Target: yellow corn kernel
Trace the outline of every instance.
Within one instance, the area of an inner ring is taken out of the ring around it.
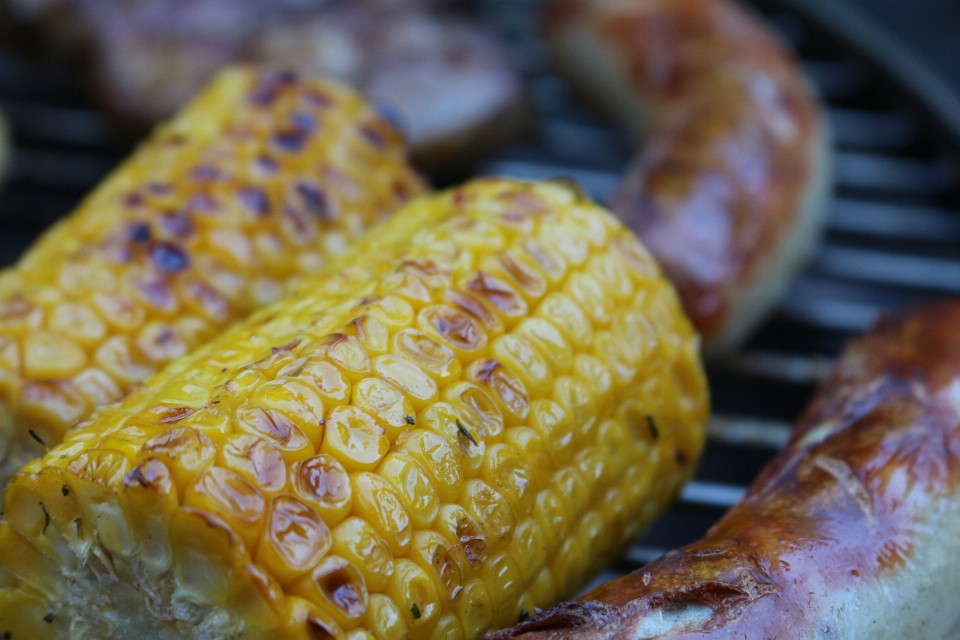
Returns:
[[[359,569],[371,591],[384,591],[394,570],[394,557],[389,545],[369,522],[359,517],[349,517],[333,530],[333,551],[346,559]]]
[[[330,548],[332,543],[332,536],[329,529],[319,514],[306,503],[292,496],[280,495],[271,500],[262,539],[257,550],[257,560],[282,584],[289,584],[314,567]]]
[[[0,561],[13,581],[0,595],[0,634],[30,627],[33,615],[51,611],[76,638],[116,636],[127,622],[165,634],[267,637],[279,640],[449,638],[471,640],[574,591],[663,507],[690,474],[703,443],[707,388],[697,360],[697,340],[683,318],[675,295],[630,236],[613,219],[562,185],[483,180],[414,203],[309,279],[293,286],[287,299],[236,324],[210,343],[150,377],[119,402],[104,406],[11,480],[0,535]],[[69,382],[42,388],[61,411],[85,402]],[[242,295],[229,276],[219,274],[214,287],[227,300]],[[606,301],[601,314],[578,306],[598,295]],[[226,234],[217,249],[242,252],[241,242]],[[145,358],[138,346],[123,342],[124,358]],[[24,613],[4,614],[4,605],[24,601]],[[0,360],[17,361],[0,342]],[[173,307],[154,291],[164,314]],[[143,324],[170,322],[152,314]],[[625,344],[613,352],[613,336]]]
[[[395,556],[403,555],[409,547],[411,536],[410,517],[398,492],[381,476],[365,472],[350,475],[354,496],[352,514],[371,523],[387,543]]]
[[[329,555],[322,559],[309,575],[291,587],[291,592],[313,602],[326,612],[344,629],[351,629],[360,625],[367,609],[369,596],[363,576],[353,564],[339,556]]]
[[[396,562],[395,570],[385,594],[398,606],[401,614],[412,637],[428,637],[437,623],[441,612],[441,604],[434,583],[423,569],[409,559],[401,559]]]
[[[354,386],[352,404],[374,418],[389,442],[395,442],[402,433],[408,429],[410,425],[415,423],[415,417],[416,413],[411,402],[398,388],[379,378],[366,378]]]
[[[320,451],[339,460],[348,471],[373,470],[389,449],[390,443],[383,429],[369,414],[354,406],[347,406],[334,409],[326,420],[326,434]]]
[[[439,497],[430,480],[416,461],[411,457],[399,452],[390,452],[382,461],[377,469],[377,474],[386,479],[391,484],[403,501],[413,526],[419,528],[429,528],[439,513]]]
[[[463,575],[465,566],[468,561],[462,547],[457,543],[453,543],[433,529],[415,532],[409,558],[424,570],[428,576],[432,579],[442,601],[454,600],[458,597],[463,587]]]
[[[0,427],[0,482],[28,458],[41,452],[27,432],[44,433],[47,446],[57,444],[71,424],[218,334],[228,325],[278,298],[285,284],[313,272],[425,186],[406,160],[401,138],[374,109],[350,89],[319,79],[303,79],[264,69],[240,67],[226,70],[172,121],[161,126],[70,215],[39,240],[13,268],[4,271],[0,299],[0,338],[20,354],[18,363],[0,359],[0,411],[11,416]],[[370,307],[381,321],[413,323],[413,310],[396,296]],[[92,371],[111,380],[91,388],[78,377]]]
[[[453,614],[449,613],[440,617],[437,625],[431,635],[429,640],[463,640],[464,634],[462,626],[458,618]]]
[[[377,640],[404,640],[409,637],[409,632],[404,621],[403,615],[398,605],[388,596],[381,594],[373,594],[370,598],[364,622],[365,626]]]
[[[341,522],[350,512],[352,493],[349,477],[345,468],[337,459],[327,454],[320,454],[297,463],[291,469],[291,483],[296,494],[317,509],[326,524],[331,527]]]

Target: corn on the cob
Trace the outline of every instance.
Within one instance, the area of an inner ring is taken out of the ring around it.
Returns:
[[[661,509],[691,472],[703,445],[707,400],[697,341],[669,283],[629,231],[564,184],[483,180],[413,203],[318,274],[304,281],[293,296],[254,315],[68,432],[64,442],[25,467],[8,485],[0,543],[0,562],[19,582],[0,593],[0,630],[17,638],[87,638],[470,639],[569,595]]]
[[[59,442],[67,427],[171,361],[214,336],[229,323],[270,302],[290,280],[316,267],[424,187],[407,163],[399,136],[359,95],[336,84],[256,68],[235,68],[225,72],[174,120],[164,126],[86,199],[79,208],[36,243],[15,267],[0,275],[0,454],[10,445],[10,474],[22,465],[23,445],[32,444],[33,455]]]

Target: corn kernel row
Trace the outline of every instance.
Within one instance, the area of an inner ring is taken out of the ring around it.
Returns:
[[[610,216],[564,185],[482,180],[411,204],[278,305],[265,309],[147,381],[120,402],[102,408],[43,458],[28,465],[9,483],[0,543],[0,562],[19,584],[0,592],[0,630],[28,640],[45,631],[64,638],[201,638],[472,639],[568,596],[656,514],[690,475],[702,447],[708,400],[695,337],[671,288],[636,239]]]
[[[12,472],[26,454],[19,449],[30,443],[33,455],[43,451],[35,440],[51,446],[59,442],[66,428],[102,404],[116,399],[134,384],[218,334],[229,323],[274,300],[291,280],[314,269],[424,187],[407,163],[399,135],[354,92],[335,84],[261,69],[237,68],[225,72],[175,119],[162,127],[72,213],[40,239],[13,268],[0,273],[0,441]]]

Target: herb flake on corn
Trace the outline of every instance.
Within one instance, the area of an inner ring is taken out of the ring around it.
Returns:
[[[101,404],[115,400],[133,385],[219,333],[226,325],[273,301],[290,281],[313,270],[424,187],[406,161],[400,136],[358,94],[334,83],[255,68],[237,68],[225,71],[173,120],[162,126],[67,218],[51,228],[14,267],[0,274],[0,449],[8,470],[3,481],[27,459],[60,442],[66,429]]]
[[[657,514],[690,476],[703,444],[708,401],[695,337],[672,289],[642,246],[616,220],[564,185],[489,179],[413,202],[278,304],[259,312],[186,358],[181,359],[68,433],[63,443],[25,467],[7,486],[4,522],[0,529],[0,562],[18,583],[0,591],[0,630],[15,638],[128,639],[472,639],[570,595]]]

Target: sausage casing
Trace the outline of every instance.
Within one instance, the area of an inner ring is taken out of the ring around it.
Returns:
[[[645,241],[678,289],[687,312],[704,337],[707,353],[723,352],[735,347],[778,301],[817,241],[829,190],[831,170],[829,134],[818,100],[795,59],[762,23],[728,0],[555,0],[548,7],[547,32],[554,58],[579,91],[617,118],[630,133],[645,140],[613,202],[612,209]]]
[[[789,445],[764,469],[746,496],[700,541],[670,553],[631,574],[602,585],[579,600],[544,612],[533,620],[495,637],[535,640],[630,638],[803,638],[941,639],[960,635],[960,607],[955,599],[960,579],[960,429],[960,301],[932,304],[904,317],[888,317],[847,349],[835,371],[801,418]]]

